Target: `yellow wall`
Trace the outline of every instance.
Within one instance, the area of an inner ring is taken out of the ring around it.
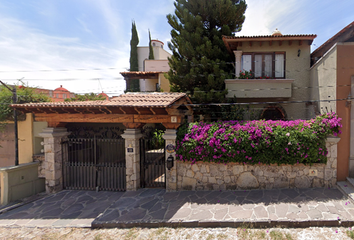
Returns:
[[[285,79],[293,79],[294,81],[292,84],[292,98],[281,99],[284,101],[304,101],[309,100],[310,93],[308,88],[305,88],[310,86],[310,45],[304,40],[300,46],[299,41],[292,41],[291,45],[288,41],[283,41],[280,47],[279,42],[275,41],[271,45],[267,42],[263,42],[261,46],[258,42],[253,42],[251,47],[247,41],[243,43],[242,47],[238,47],[237,51],[238,50],[244,53],[251,52],[286,52],[285,59],[286,57],[285,75]],[[281,105],[285,110],[289,119],[303,119],[308,118],[306,102],[302,103],[282,104]],[[276,98],[271,98],[266,101],[276,101]],[[301,52],[298,58],[298,53],[299,49]],[[294,89],[294,87],[300,87],[300,89]],[[245,100],[246,103],[250,100]]]
[[[26,120],[24,121],[18,121],[18,134],[19,160],[19,164],[28,163],[34,161],[32,160],[33,152],[33,140],[32,136],[33,131],[32,130],[33,116],[31,113],[27,113],[26,116]]]
[[[19,164],[33,162],[33,158],[32,158],[34,154],[40,154],[43,147],[41,143],[44,139],[38,135],[42,130],[48,126],[46,122],[33,122],[33,115],[27,112],[25,121],[18,121],[18,136],[19,142],[18,140],[19,150]]]
[[[165,79],[164,73],[160,73],[159,75],[159,79],[160,87],[163,91],[164,92],[170,92],[170,84],[168,79],[166,77]]]

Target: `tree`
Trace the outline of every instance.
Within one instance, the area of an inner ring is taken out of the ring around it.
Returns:
[[[10,90],[5,87],[1,85],[0,88],[0,126],[3,127],[6,125],[6,121],[13,121],[13,110],[10,106],[13,102],[13,94]],[[31,103],[42,102],[49,102],[50,100],[49,96],[45,95],[46,94],[36,92],[34,88],[21,85],[23,86],[16,86],[17,96],[17,103],[26,103],[33,102]]]
[[[153,47],[151,43],[151,38],[150,29],[149,31],[149,59],[154,60],[154,56]]]
[[[169,60],[170,71],[165,75],[169,79],[171,86],[171,91],[180,92],[189,92],[191,98],[194,103],[218,103],[225,102],[225,96],[227,92],[225,88],[224,80],[228,78],[232,78],[232,63],[234,58],[228,52],[222,40],[222,35],[232,36],[234,32],[240,31],[245,18],[244,14],[247,6],[244,0],[175,0],[175,10],[174,15],[171,14],[167,15],[168,23],[172,26],[171,35],[171,41],[168,45],[172,52],[172,56]]]
[[[106,98],[105,97],[101,95],[97,95],[93,93],[85,93],[87,94],[79,95],[81,94],[76,94],[75,97],[71,98],[68,98],[64,100],[65,102],[82,101],[89,101],[102,100],[106,100]]]
[[[131,47],[130,58],[130,71],[139,71],[138,60],[138,56],[137,47],[139,43],[138,31],[137,33],[137,31],[135,22],[133,20],[132,25],[132,35],[130,43]],[[139,79],[133,79],[132,81],[131,79],[131,84],[130,89],[126,89],[129,91],[136,92],[140,92]]]

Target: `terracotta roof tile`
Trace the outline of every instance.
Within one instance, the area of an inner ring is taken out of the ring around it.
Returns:
[[[285,38],[303,38],[301,37],[308,38],[314,38],[318,36],[315,34],[288,34],[286,35],[268,35],[250,36],[223,36],[223,39],[250,39],[267,38],[276,38],[280,39]]]
[[[188,102],[191,103],[190,99],[188,97],[185,93],[166,93],[155,92],[151,93],[129,93],[123,94],[110,100],[89,101],[71,102],[52,102],[36,103],[14,104],[10,105],[15,108],[37,108],[60,107],[70,107],[68,108],[77,107],[93,107],[106,106],[129,107],[160,107],[162,108],[167,107],[183,97],[186,97]]]

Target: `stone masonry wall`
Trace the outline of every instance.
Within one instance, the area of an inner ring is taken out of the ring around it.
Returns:
[[[38,177],[41,178],[45,178],[45,158],[44,154],[36,154],[38,155],[33,155],[33,162],[39,162],[38,169]]]
[[[312,166],[300,164],[290,165],[266,165],[262,164],[258,165],[245,165],[237,163],[219,164],[215,163],[199,162],[192,165],[188,162],[177,161],[177,190],[223,190],[246,189],[261,189],[284,188],[300,188],[323,187],[331,187],[336,184],[337,174],[337,143],[340,139],[332,138],[327,141],[326,146],[329,152],[328,157],[327,164],[313,164]]]

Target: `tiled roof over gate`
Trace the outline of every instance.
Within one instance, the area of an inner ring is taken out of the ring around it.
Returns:
[[[54,102],[36,103],[14,104],[10,106],[17,108],[35,108],[58,107],[62,108],[69,107],[96,107],[102,106],[133,107],[159,107],[163,108],[167,107],[171,105],[180,99],[185,97],[188,103],[192,103],[188,97],[185,93],[164,93],[160,92],[146,93],[129,93],[123,94],[110,100],[91,101],[69,102]]]

